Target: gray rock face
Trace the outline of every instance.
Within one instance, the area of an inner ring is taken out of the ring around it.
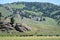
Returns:
[[[21,28],[23,27],[21,27],[17,24],[16,23],[15,29],[20,32],[24,32],[25,31]]]
[[[0,28],[2,32],[3,31],[6,31],[10,33],[11,33],[11,31],[15,30],[20,32],[31,31],[33,29],[31,27],[23,24],[18,24],[18,23],[14,25],[16,26],[12,27],[13,26],[9,23],[5,24],[6,23],[2,23]]]
[[[15,29],[12,27],[11,26],[9,23],[7,24],[1,24],[1,28],[0,26],[1,31],[6,31],[10,33],[12,32],[10,31]]]
[[[24,26],[24,27],[27,31],[31,31],[32,29],[32,28],[28,26]]]
[[[20,25],[16,24],[15,29],[20,32],[31,31],[32,30],[31,27],[27,26]]]

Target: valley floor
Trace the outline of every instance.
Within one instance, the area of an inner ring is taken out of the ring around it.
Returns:
[[[60,36],[58,37],[54,36],[50,37],[46,36],[48,37],[42,36],[43,37],[39,36],[41,37],[31,36],[33,37],[0,37],[0,40],[60,40]]]

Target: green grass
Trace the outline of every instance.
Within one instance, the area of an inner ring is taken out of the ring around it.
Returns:
[[[22,20],[25,21],[23,22],[32,27],[32,33],[37,33],[34,35],[60,35],[60,31],[59,33],[60,27],[57,26],[55,21],[54,20],[50,18],[46,18],[46,21],[41,22],[33,21],[35,20],[26,19]]]
[[[32,37],[0,37],[0,40],[60,40],[60,37],[53,37],[55,36],[51,37],[38,37],[34,36]]]
[[[60,10],[56,10],[58,11],[54,11],[50,14],[53,15],[57,13],[60,12]]]
[[[26,18],[23,19],[22,22],[28,25],[32,28],[32,31],[27,31],[22,33],[20,32],[16,32],[16,31],[11,34],[7,33],[6,34],[4,33],[0,36],[5,36],[3,35],[11,36],[15,36],[28,35],[33,35],[33,36],[37,35],[48,36],[52,35],[53,36],[60,35],[60,27],[57,26],[55,21],[53,19],[49,18],[46,17],[46,21],[40,22],[39,22]],[[18,20],[17,22],[19,22]]]
[[[14,36],[18,35],[16,36],[25,35],[35,35],[33,36],[38,35],[43,35],[43,36],[47,35],[45,36],[49,35],[47,36],[52,35],[53,36],[60,35],[60,27],[57,25],[55,20],[51,18],[45,17],[46,21],[44,21],[40,22],[36,21],[26,18],[25,18],[21,21],[20,19],[20,21],[26,24],[32,28],[32,31],[28,31],[21,33],[22,32],[17,32],[15,31],[11,34],[4,32],[6,33],[3,32],[2,34],[0,31],[0,36]],[[17,22],[19,22],[18,20]]]
[[[7,16],[13,13],[11,12],[10,12],[3,7],[0,7],[0,12],[1,12],[3,16]]]
[[[46,21],[44,21],[40,22],[36,21],[26,18],[25,18],[21,21],[25,24],[26,24],[32,28],[32,31],[27,31],[22,33],[20,32],[14,31],[12,32],[14,33],[10,34],[6,32],[2,32],[2,34],[0,31],[0,36],[16,36],[27,35],[31,35],[36,36],[37,35],[48,36],[52,35],[53,36],[60,35],[60,28],[57,24],[56,26],[56,23],[53,19],[46,17]]]
[[[34,14],[38,16],[42,15],[44,13],[40,12],[37,12],[25,10],[23,11],[31,14]]]

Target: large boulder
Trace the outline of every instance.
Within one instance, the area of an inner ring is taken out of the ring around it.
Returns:
[[[10,31],[15,29],[12,27],[11,26],[8,22],[7,24],[2,24],[0,28],[2,32],[3,31],[6,31],[10,33],[12,32]]]
[[[20,32],[24,32],[24,30],[17,24],[16,23],[15,28],[16,30]]]
[[[31,27],[24,23],[22,23],[22,25],[27,31],[31,31],[33,29]]]
[[[31,31],[32,29],[32,28],[28,26],[24,26],[24,27],[27,31]]]
[[[21,24],[21,25],[16,24],[15,29],[20,32],[31,31],[32,30],[31,27],[27,26]]]

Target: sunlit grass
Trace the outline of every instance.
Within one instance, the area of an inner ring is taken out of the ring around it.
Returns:
[[[0,40],[60,40],[60,37],[56,37],[54,36],[50,37],[46,36],[48,37],[41,36],[43,37],[38,37],[34,36],[32,37],[0,37]]]

